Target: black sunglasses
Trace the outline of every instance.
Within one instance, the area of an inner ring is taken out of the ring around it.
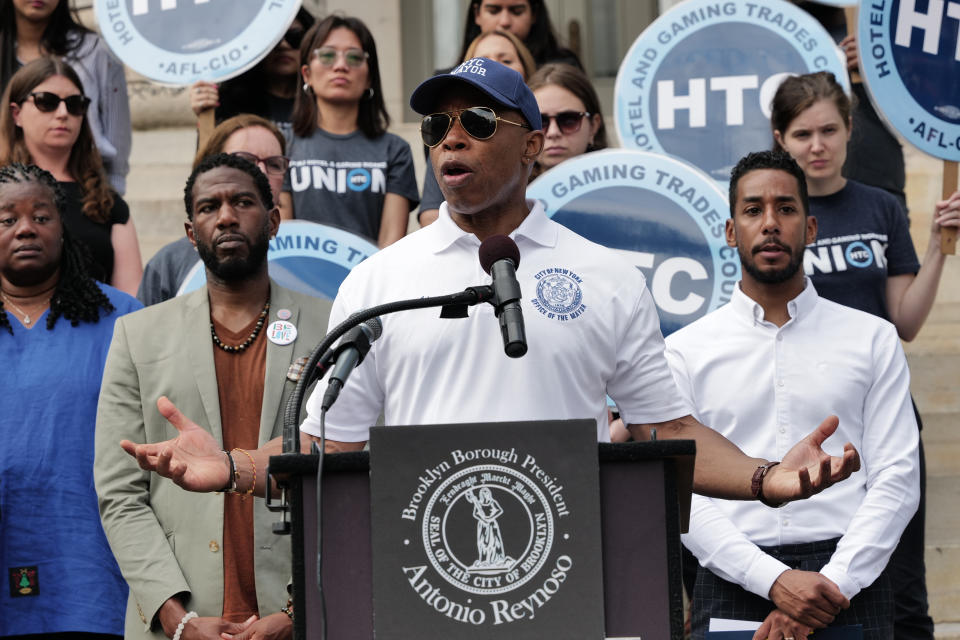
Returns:
[[[454,119],[459,119],[461,126],[468,135],[479,140],[486,140],[490,138],[496,133],[499,121],[524,128],[531,128],[526,123],[515,122],[499,117],[491,108],[478,106],[456,111],[435,113],[423,117],[420,130],[422,139],[425,145],[432,148],[440,144],[444,139],[452,126]]]
[[[293,49],[299,49],[305,32],[305,30],[303,29],[292,28],[287,30],[283,38]]]
[[[543,130],[548,131],[551,120],[555,121],[559,130],[564,134],[571,134],[580,130],[584,118],[592,115],[588,112],[564,111],[553,115],[541,113],[541,117],[543,124]]]
[[[289,158],[282,156],[271,156],[262,158],[252,153],[242,151],[238,151],[231,154],[235,156],[240,157],[256,165],[262,162],[267,173],[276,174],[284,174],[289,165]]]
[[[53,112],[57,110],[61,102],[64,103],[69,114],[76,116],[80,116],[84,115],[91,99],[83,95],[73,95],[63,98],[56,94],[51,92],[34,92],[29,94],[28,98],[33,98],[33,103],[39,111],[46,113]]]

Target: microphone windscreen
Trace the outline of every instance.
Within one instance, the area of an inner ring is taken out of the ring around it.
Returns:
[[[490,274],[492,266],[495,262],[504,259],[510,259],[514,264],[514,268],[518,268],[520,260],[520,252],[515,242],[507,236],[503,235],[495,235],[489,237],[482,242],[479,249],[479,257],[482,267],[486,273]]]
[[[374,317],[374,318],[367,320],[364,324],[371,330],[372,334],[369,340],[371,343],[376,340],[381,336],[383,327],[382,322],[379,317]]]

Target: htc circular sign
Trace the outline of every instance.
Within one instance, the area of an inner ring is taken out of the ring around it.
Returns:
[[[125,64],[146,77],[157,82],[181,85],[190,84],[198,80],[224,80],[239,74],[254,65],[278,43],[300,7],[300,0],[96,0],[94,4],[102,35],[111,49]]]
[[[960,3],[955,0],[876,0],[862,5],[860,10],[858,43],[861,74],[865,79],[869,93],[879,112],[907,141],[926,153],[946,160],[960,161]]]
[[[772,139],[769,122],[771,99],[785,76],[820,71],[831,71],[847,86],[845,63],[829,34],[806,12],[783,0],[686,0],[665,13],[640,34],[622,62],[616,79],[614,112],[617,133],[624,148],[670,153],[699,167],[715,180],[726,181],[737,160],[750,152],[770,147]]]
[[[658,311],[663,334],[667,335],[726,303],[740,277],[739,260],[736,250],[726,245],[724,231],[729,212],[726,196],[713,180],[685,162],[656,153],[631,150],[609,150],[585,154],[562,163],[537,178],[527,189],[527,197],[540,200],[551,218],[587,238],[621,253],[644,274]]]
[[[364,238],[336,228],[305,221],[283,221],[276,236],[270,240],[268,252],[268,266],[270,277],[284,287],[315,297],[331,300],[335,298],[340,285],[351,269],[377,250],[376,246]],[[184,280],[176,295],[181,295],[197,289],[206,284],[204,264],[199,260]]]

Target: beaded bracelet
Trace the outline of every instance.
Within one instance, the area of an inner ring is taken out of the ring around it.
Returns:
[[[285,613],[292,621],[294,616],[293,609],[293,604],[292,599],[288,599],[286,604],[281,608],[281,612]]]
[[[252,479],[250,488],[246,491],[241,493],[245,495],[253,495],[255,488],[257,475],[255,462],[252,455],[247,450],[236,448],[231,451],[239,451],[245,454],[250,460],[252,467]],[[237,474],[237,480],[236,489],[239,489],[239,474]]]
[[[183,617],[179,623],[177,628],[173,636],[172,640],[180,640],[180,638],[187,622],[191,619],[199,617],[197,611],[188,611]]]

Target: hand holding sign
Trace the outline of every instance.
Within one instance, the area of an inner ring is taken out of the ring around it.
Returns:
[[[95,0],[94,6],[103,37],[110,48],[125,64],[155,82],[176,85],[188,85],[198,80],[224,80],[237,75],[254,66],[279,42],[300,6],[300,0],[154,0],[134,0],[130,3],[113,0]]]
[[[945,201],[957,190],[957,162],[960,158],[960,83],[938,80],[957,77],[960,71],[960,30],[957,26],[956,3],[937,0],[922,3],[917,0],[902,0],[898,3],[875,3],[859,17],[861,71],[878,112],[909,142],[926,153],[945,160],[943,196]],[[950,224],[941,231],[941,252],[955,253],[956,229]]]

